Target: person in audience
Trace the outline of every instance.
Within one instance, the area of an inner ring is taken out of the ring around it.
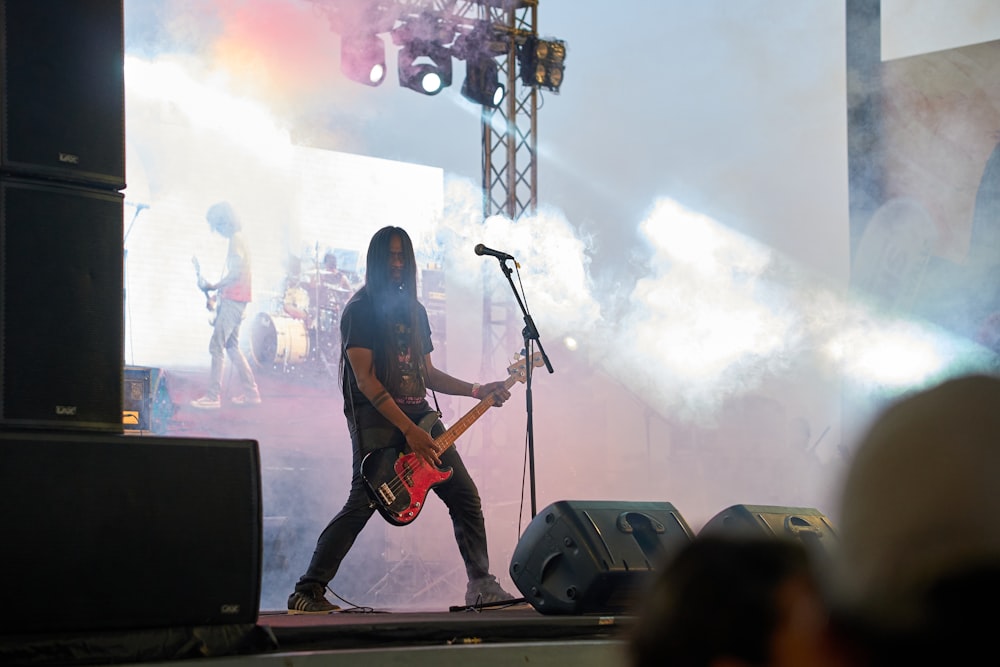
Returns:
[[[702,533],[666,560],[638,609],[637,621],[626,639],[629,667],[807,667],[836,666],[835,654],[828,642],[826,610],[821,596],[813,556],[801,542],[788,538],[742,533]]]
[[[972,664],[993,659],[996,616],[991,612],[1000,594],[1000,379],[985,375],[970,375],[949,380],[905,397],[888,407],[877,417],[857,448],[846,474],[840,497],[838,546],[825,588],[833,626],[839,641],[856,657],[855,664],[867,666]]]

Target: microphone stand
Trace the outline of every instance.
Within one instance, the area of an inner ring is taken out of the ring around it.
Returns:
[[[123,309],[122,313],[123,317],[123,331],[127,326],[129,321],[128,296],[127,292],[128,290],[128,238],[140,213],[149,206],[145,204],[137,204],[128,227],[125,231],[122,244],[123,252],[123,270],[122,301]],[[130,352],[134,353],[133,345],[129,344]],[[131,331],[129,328],[130,337],[131,339]]]
[[[531,519],[537,515],[536,501],[536,491],[534,457],[534,440],[532,386],[533,366],[531,362],[531,340],[536,343],[549,373],[554,372],[550,362],[539,339],[539,333],[518,292],[511,276],[512,270],[506,263],[508,258],[497,257],[501,268],[523,315],[525,326],[522,332],[526,361],[526,390],[525,388],[528,443],[529,473]]]

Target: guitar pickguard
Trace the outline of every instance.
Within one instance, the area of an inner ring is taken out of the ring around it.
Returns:
[[[404,453],[392,446],[372,451],[362,460],[362,477],[368,491],[378,510],[387,521],[396,525],[407,525],[415,519],[422,508],[428,492],[433,487],[451,478],[453,472],[450,468],[440,469],[428,465],[411,453]]]

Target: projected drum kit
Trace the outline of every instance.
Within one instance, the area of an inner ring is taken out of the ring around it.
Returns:
[[[327,368],[336,367],[340,341],[339,324],[340,312],[354,291],[340,285],[339,273],[317,270],[310,275],[310,282],[302,283],[294,276],[286,277],[286,287],[283,294],[275,300],[270,313],[261,311],[253,319],[251,329],[251,350],[253,359],[259,368],[286,372],[318,364],[325,364]]]

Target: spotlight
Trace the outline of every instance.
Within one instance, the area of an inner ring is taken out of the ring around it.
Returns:
[[[370,86],[378,86],[384,81],[386,74],[385,49],[383,40],[375,35],[344,35],[341,39],[341,71],[352,80]]]
[[[564,41],[558,40],[544,40],[533,37],[529,37],[521,47],[519,53],[519,62],[521,79],[524,85],[548,89],[557,92],[563,80],[566,46]]]
[[[466,75],[461,92],[464,97],[472,102],[488,107],[494,108],[498,107],[504,98],[506,92],[498,77],[498,64],[494,59],[486,56],[482,56],[466,60]]]
[[[398,53],[398,73],[400,85],[411,89],[426,95],[435,95],[444,88],[450,86],[452,81],[452,61],[450,51],[436,44],[419,41],[414,41],[405,45]]]

